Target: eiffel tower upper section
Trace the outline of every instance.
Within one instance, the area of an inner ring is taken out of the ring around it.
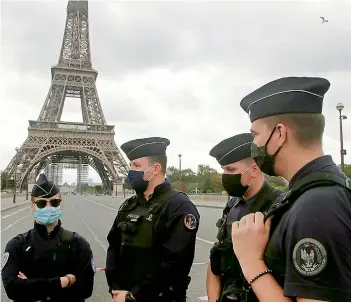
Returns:
[[[104,185],[108,188],[120,191],[122,178],[128,173],[128,166],[119,149],[114,142],[114,126],[107,125],[96,89],[96,80],[98,73],[92,67],[90,48],[88,13],[88,1],[68,1],[66,22],[63,40],[58,65],[51,67],[51,85],[37,121],[29,120],[28,137],[4,171],[13,178],[17,188],[23,188],[25,181],[33,183],[37,174],[50,163],[66,163],[76,165],[87,164],[93,167],[99,174]],[[80,102],[82,111],[83,123],[61,121],[62,113],[66,97],[75,98]]]
[[[52,88],[49,93],[39,116],[38,121],[56,122],[61,120],[62,112],[65,100],[64,96],[69,97],[76,97],[81,99],[81,104],[83,119],[83,123],[88,124],[105,125],[106,121],[99,101],[95,86],[95,82],[98,74],[92,67],[90,47],[88,13],[88,1],[69,1],[67,8],[67,14],[65,30],[58,64],[52,68]]]

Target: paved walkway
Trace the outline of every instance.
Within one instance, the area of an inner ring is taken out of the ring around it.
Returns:
[[[20,196],[16,196],[16,203],[13,203],[13,195],[9,196],[3,197],[1,199],[1,211],[5,210],[6,209],[19,206],[24,204],[28,204],[29,201],[26,200],[26,196],[25,195]],[[29,197],[30,199],[30,196]]]

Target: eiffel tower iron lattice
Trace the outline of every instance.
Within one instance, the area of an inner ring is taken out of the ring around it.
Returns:
[[[12,159],[4,172],[16,182],[16,189],[23,189],[28,182],[28,190],[35,183],[35,179],[39,172],[49,164],[56,163],[66,163],[79,165],[88,164],[97,171],[104,185],[115,193],[123,191],[123,178],[128,174],[128,165],[114,141],[114,126],[107,125],[99,99],[96,87],[96,80],[98,72],[92,68],[89,34],[88,9],[88,1],[68,1],[66,22],[63,40],[58,65],[51,67],[51,86],[37,121],[29,121],[28,137]],[[61,118],[66,96],[80,99],[83,123],[62,122]]]

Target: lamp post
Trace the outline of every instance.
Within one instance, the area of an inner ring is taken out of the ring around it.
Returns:
[[[179,166],[180,180],[181,180],[182,176],[181,178],[182,174],[181,165],[181,160],[182,154],[178,154],[179,160]]]
[[[16,147],[15,150],[16,150],[15,159],[15,166],[14,183],[14,188],[13,203],[16,203],[16,198],[17,182],[17,176],[18,160],[18,154],[19,148]]]
[[[343,134],[342,121],[345,119],[347,119],[347,116],[343,115],[342,114],[342,110],[344,109],[344,105],[342,103],[338,103],[336,107],[336,108],[339,112],[340,133],[340,146],[341,164],[341,169],[344,173],[344,155],[346,155],[346,150],[344,150],[343,145]]]

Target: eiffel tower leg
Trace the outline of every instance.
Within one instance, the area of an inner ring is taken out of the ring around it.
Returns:
[[[118,182],[114,182],[113,185],[113,191],[112,196],[115,197],[123,197],[125,196],[123,187],[123,183],[120,181]]]

